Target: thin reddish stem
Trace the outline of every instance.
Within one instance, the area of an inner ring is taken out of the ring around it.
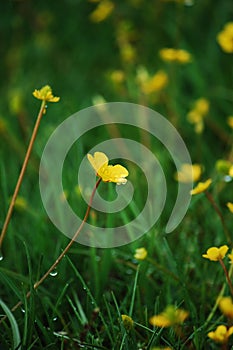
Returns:
[[[92,192],[88,206],[84,217],[81,224],[78,229],[75,233],[71,240],[56,260],[42,277],[34,284],[33,289],[36,290],[57,266],[73,244],[76,239],[81,231],[83,227],[86,222],[89,215],[93,200],[94,196],[99,185],[101,181],[101,178],[99,178],[95,185],[95,186]],[[24,303],[20,301],[11,309],[12,313],[14,311]],[[31,294],[31,290],[26,294],[26,298],[29,298]],[[6,317],[5,315],[1,320],[0,323],[4,321]]]
[[[225,265],[222,259],[219,260],[219,261],[224,271],[227,281],[232,297],[233,297],[233,288],[229,275],[228,270],[227,270]]]
[[[32,134],[26,153],[22,167],[16,184],[15,189],[13,194],[3,226],[0,237],[0,249],[1,249],[4,238],[6,234],[7,230],[13,211],[16,199],[25,173],[26,169],[35,140],[39,127],[42,117],[44,113],[46,101],[42,101],[39,113],[38,114],[34,128]]]

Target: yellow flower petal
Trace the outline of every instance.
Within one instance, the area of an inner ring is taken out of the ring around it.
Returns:
[[[221,309],[222,314],[231,319],[233,319],[233,305],[232,298],[230,297],[224,297],[220,298],[218,303],[219,307],[220,311]]]
[[[147,257],[147,253],[148,254],[146,249],[143,247],[141,248],[136,249],[136,251],[134,255],[134,258],[138,260],[143,260]]]
[[[189,164],[183,163],[185,164],[182,164],[180,171],[178,171],[175,175],[175,179],[180,182],[187,183],[194,181],[198,181],[201,175],[201,166],[198,164]]]
[[[51,102],[58,102],[60,99],[60,97],[55,97],[53,96],[51,87],[48,85],[47,85],[38,90],[34,90],[33,95],[36,98],[44,101]]]
[[[206,180],[208,181],[203,182],[199,182],[196,187],[192,190],[190,191],[191,195],[193,195],[201,193],[207,190],[210,185],[212,182],[212,180],[210,179]]]
[[[225,256],[229,248],[227,245],[224,245],[219,248],[215,247],[212,247],[207,250],[207,253],[202,255],[202,257],[206,258],[212,261],[215,261],[222,260]]]
[[[229,202],[228,201],[227,206],[231,213],[233,213],[233,203]]]
[[[119,165],[108,165],[108,158],[104,153],[100,152],[95,152],[93,156],[89,154],[87,155],[88,159],[95,171],[98,177],[99,176],[105,182],[113,182],[119,184],[124,184],[128,181],[124,178],[128,176],[128,170],[124,167],[118,164]]]
[[[166,308],[161,314],[153,316],[149,319],[150,324],[154,326],[162,327],[166,327],[173,326],[178,324],[182,324],[189,315],[189,314],[186,310],[180,309],[175,308],[172,304],[166,307]]]

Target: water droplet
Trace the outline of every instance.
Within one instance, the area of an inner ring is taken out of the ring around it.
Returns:
[[[1,249],[0,250],[0,261],[2,261],[4,257],[3,256]]]
[[[224,181],[227,182],[231,182],[232,181],[232,177],[228,175],[227,174],[224,178]]]
[[[24,313],[25,313],[25,309],[23,308],[21,308],[21,312]]]
[[[82,288],[85,290],[87,290],[87,288],[85,287]]]
[[[50,276],[54,277],[57,276],[58,273],[56,268],[50,272]]]
[[[53,317],[52,321],[53,320],[55,323],[58,319],[58,317]]]

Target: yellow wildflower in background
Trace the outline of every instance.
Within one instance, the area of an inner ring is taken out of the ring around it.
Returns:
[[[229,126],[233,129],[233,116],[229,116],[227,119],[227,122]]]
[[[182,49],[164,48],[159,51],[159,54],[162,59],[167,62],[175,62],[183,64],[188,63],[191,61],[191,54],[187,51]]]
[[[184,183],[188,183],[194,181],[198,181],[201,175],[202,170],[200,165],[198,164],[191,164],[186,163],[182,164],[180,171],[176,172],[175,175],[175,179],[180,182]]]
[[[191,195],[194,195],[199,194],[206,191],[209,187],[212,182],[212,181],[213,180],[209,179],[204,182],[199,182],[196,187],[192,190],[190,192]]]
[[[221,47],[224,52],[229,53],[233,53],[233,22],[230,22],[225,25],[223,30],[217,35],[217,41],[218,43]]]
[[[217,327],[216,330],[208,333],[208,337],[218,343],[227,343],[229,338],[233,332],[233,326],[228,329],[227,328],[225,325],[221,325]]]
[[[206,115],[209,111],[209,102],[208,100],[204,98],[201,98],[196,100],[192,109],[187,115],[187,120],[192,124],[194,124],[195,128],[195,132],[199,134],[202,133],[202,132],[204,128],[204,124],[203,120]]]
[[[129,316],[124,314],[122,314],[121,317],[124,327],[127,330],[131,330],[133,327],[134,323],[133,319]]]
[[[89,161],[96,172],[97,176],[98,176],[105,182],[113,182],[119,184],[125,184],[128,180],[124,178],[128,176],[128,170],[124,167],[118,164],[113,166],[114,165],[108,165],[108,158],[104,153],[100,152],[95,152],[93,157],[91,154],[87,155]]]
[[[106,0],[102,0],[98,5],[95,10],[91,13],[89,17],[92,22],[98,23],[105,20],[106,18],[110,16],[114,9],[114,4],[112,1]]]
[[[27,209],[28,209],[28,204],[27,200],[23,197],[21,196],[17,196],[16,200],[15,198],[15,203],[14,205],[15,209],[19,211],[23,211]],[[12,199],[13,198],[9,199],[12,200]]]
[[[219,308],[222,313],[222,314],[231,319],[233,319],[233,305],[232,298],[230,297],[221,297],[219,300],[218,304]]]
[[[229,248],[227,245],[224,245],[218,248],[216,247],[212,247],[207,250],[206,254],[203,254],[202,257],[206,258],[212,261],[217,261],[222,260],[225,256]]]
[[[171,305],[166,307],[166,308],[161,314],[153,316],[149,319],[150,324],[154,326],[161,327],[170,327],[175,325],[182,324],[189,315],[190,314],[186,311],[182,309],[175,308],[175,306]]]
[[[233,176],[233,164],[229,169],[229,174],[232,178]]]
[[[113,83],[118,84],[122,83],[125,79],[125,73],[121,70],[115,70],[110,73],[110,78]]]
[[[232,163],[231,162],[224,159],[220,159],[216,161],[215,167],[218,172],[224,174],[228,174],[230,169],[232,165]]]
[[[152,94],[152,93],[160,91],[167,85],[168,81],[168,77],[166,73],[162,70],[160,70],[151,77],[149,77],[143,81],[142,81],[141,85],[141,89],[144,94]]]
[[[229,202],[228,201],[227,206],[231,213],[233,213],[233,203]]]
[[[51,87],[48,85],[46,85],[39,90],[35,89],[33,93],[33,96],[38,99],[49,102],[58,102],[60,99],[60,97],[55,97],[53,96]]]
[[[143,247],[141,248],[136,249],[136,251],[134,255],[134,258],[138,260],[143,260],[147,257],[147,253],[148,254],[146,249]]]

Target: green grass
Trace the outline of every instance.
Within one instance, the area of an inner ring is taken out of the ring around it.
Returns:
[[[41,201],[38,177],[40,159],[47,140],[60,123],[74,113],[92,105],[96,96],[101,96],[108,102],[130,102],[146,106],[160,113],[172,122],[184,140],[194,163],[201,163],[203,171],[201,180],[212,178],[213,182],[209,190],[220,211],[232,239],[232,214],[225,205],[233,201],[232,181],[226,182],[223,174],[216,169],[216,161],[221,159],[233,162],[232,131],[226,119],[232,114],[232,54],[225,53],[217,43],[216,36],[231,19],[233,14],[231,1],[215,2],[208,0],[194,2],[192,6],[187,6],[178,1],[140,0],[114,1],[115,7],[111,15],[99,23],[93,23],[88,15],[99,5],[90,1],[68,0],[57,3],[45,1],[35,2],[23,1],[3,1],[0,6],[2,17],[0,28],[2,58],[0,92],[0,229],[3,224],[24,157],[39,107],[39,101],[32,96],[32,90],[50,84],[55,96],[62,97],[59,103],[48,103],[47,111],[42,120],[19,195],[26,200],[26,208],[15,207],[2,248],[0,266],[0,350],[74,349],[151,350],[155,347],[188,350],[227,349],[233,347],[232,338],[225,347],[209,339],[207,334],[221,323],[231,327],[232,321],[222,315],[218,307],[213,308],[221,289],[226,297],[230,292],[220,264],[201,258],[209,247],[227,244],[222,222],[205,194],[193,196],[186,215],[178,227],[170,235],[164,232],[177,196],[177,184],[174,178],[175,166],[172,158],[157,139],[132,126],[99,127],[86,133],[71,148],[64,164],[63,185],[73,210],[82,218],[86,209],[86,203],[77,191],[77,173],[80,163],[92,147],[117,135],[134,140],[146,146],[157,156],[166,177],[168,192],[164,209],[157,223],[139,239],[124,246],[102,249],[75,243],[54,271],[36,291],[32,286],[48,269],[70,241],[50,221]],[[129,169],[129,179],[134,187],[133,201],[120,213],[108,214],[92,210],[87,222],[102,227],[113,227],[130,222],[143,208],[147,194],[147,182],[142,170],[132,162],[120,158],[116,161]],[[161,313],[169,304],[186,310],[190,313],[179,333],[175,327],[161,328],[152,326],[149,321],[152,316]],[[159,70],[164,70],[168,77],[167,86],[151,95],[143,94],[138,83],[138,70],[142,65],[151,77]],[[211,107],[204,119],[204,133],[196,134],[193,126],[187,120],[187,114],[192,108],[194,101],[202,97],[208,99]],[[159,50],[165,47],[182,48],[191,53],[193,61],[185,65],[165,63],[159,56]],[[98,191],[106,201],[116,198],[115,185],[103,182]],[[123,58],[124,43],[129,44],[136,54],[130,62]],[[134,259],[135,249],[145,247],[149,254],[143,262]],[[116,70],[123,71],[124,81],[117,83],[111,80],[111,73]],[[134,323],[133,328],[127,328],[121,318],[122,314],[130,316]],[[23,304],[14,311],[10,311],[20,300]],[[31,297],[27,298],[27,291],[31,291]],[[227,256],[224,261],[229,269]],[[150,208],[152,217],[154,208]]]

